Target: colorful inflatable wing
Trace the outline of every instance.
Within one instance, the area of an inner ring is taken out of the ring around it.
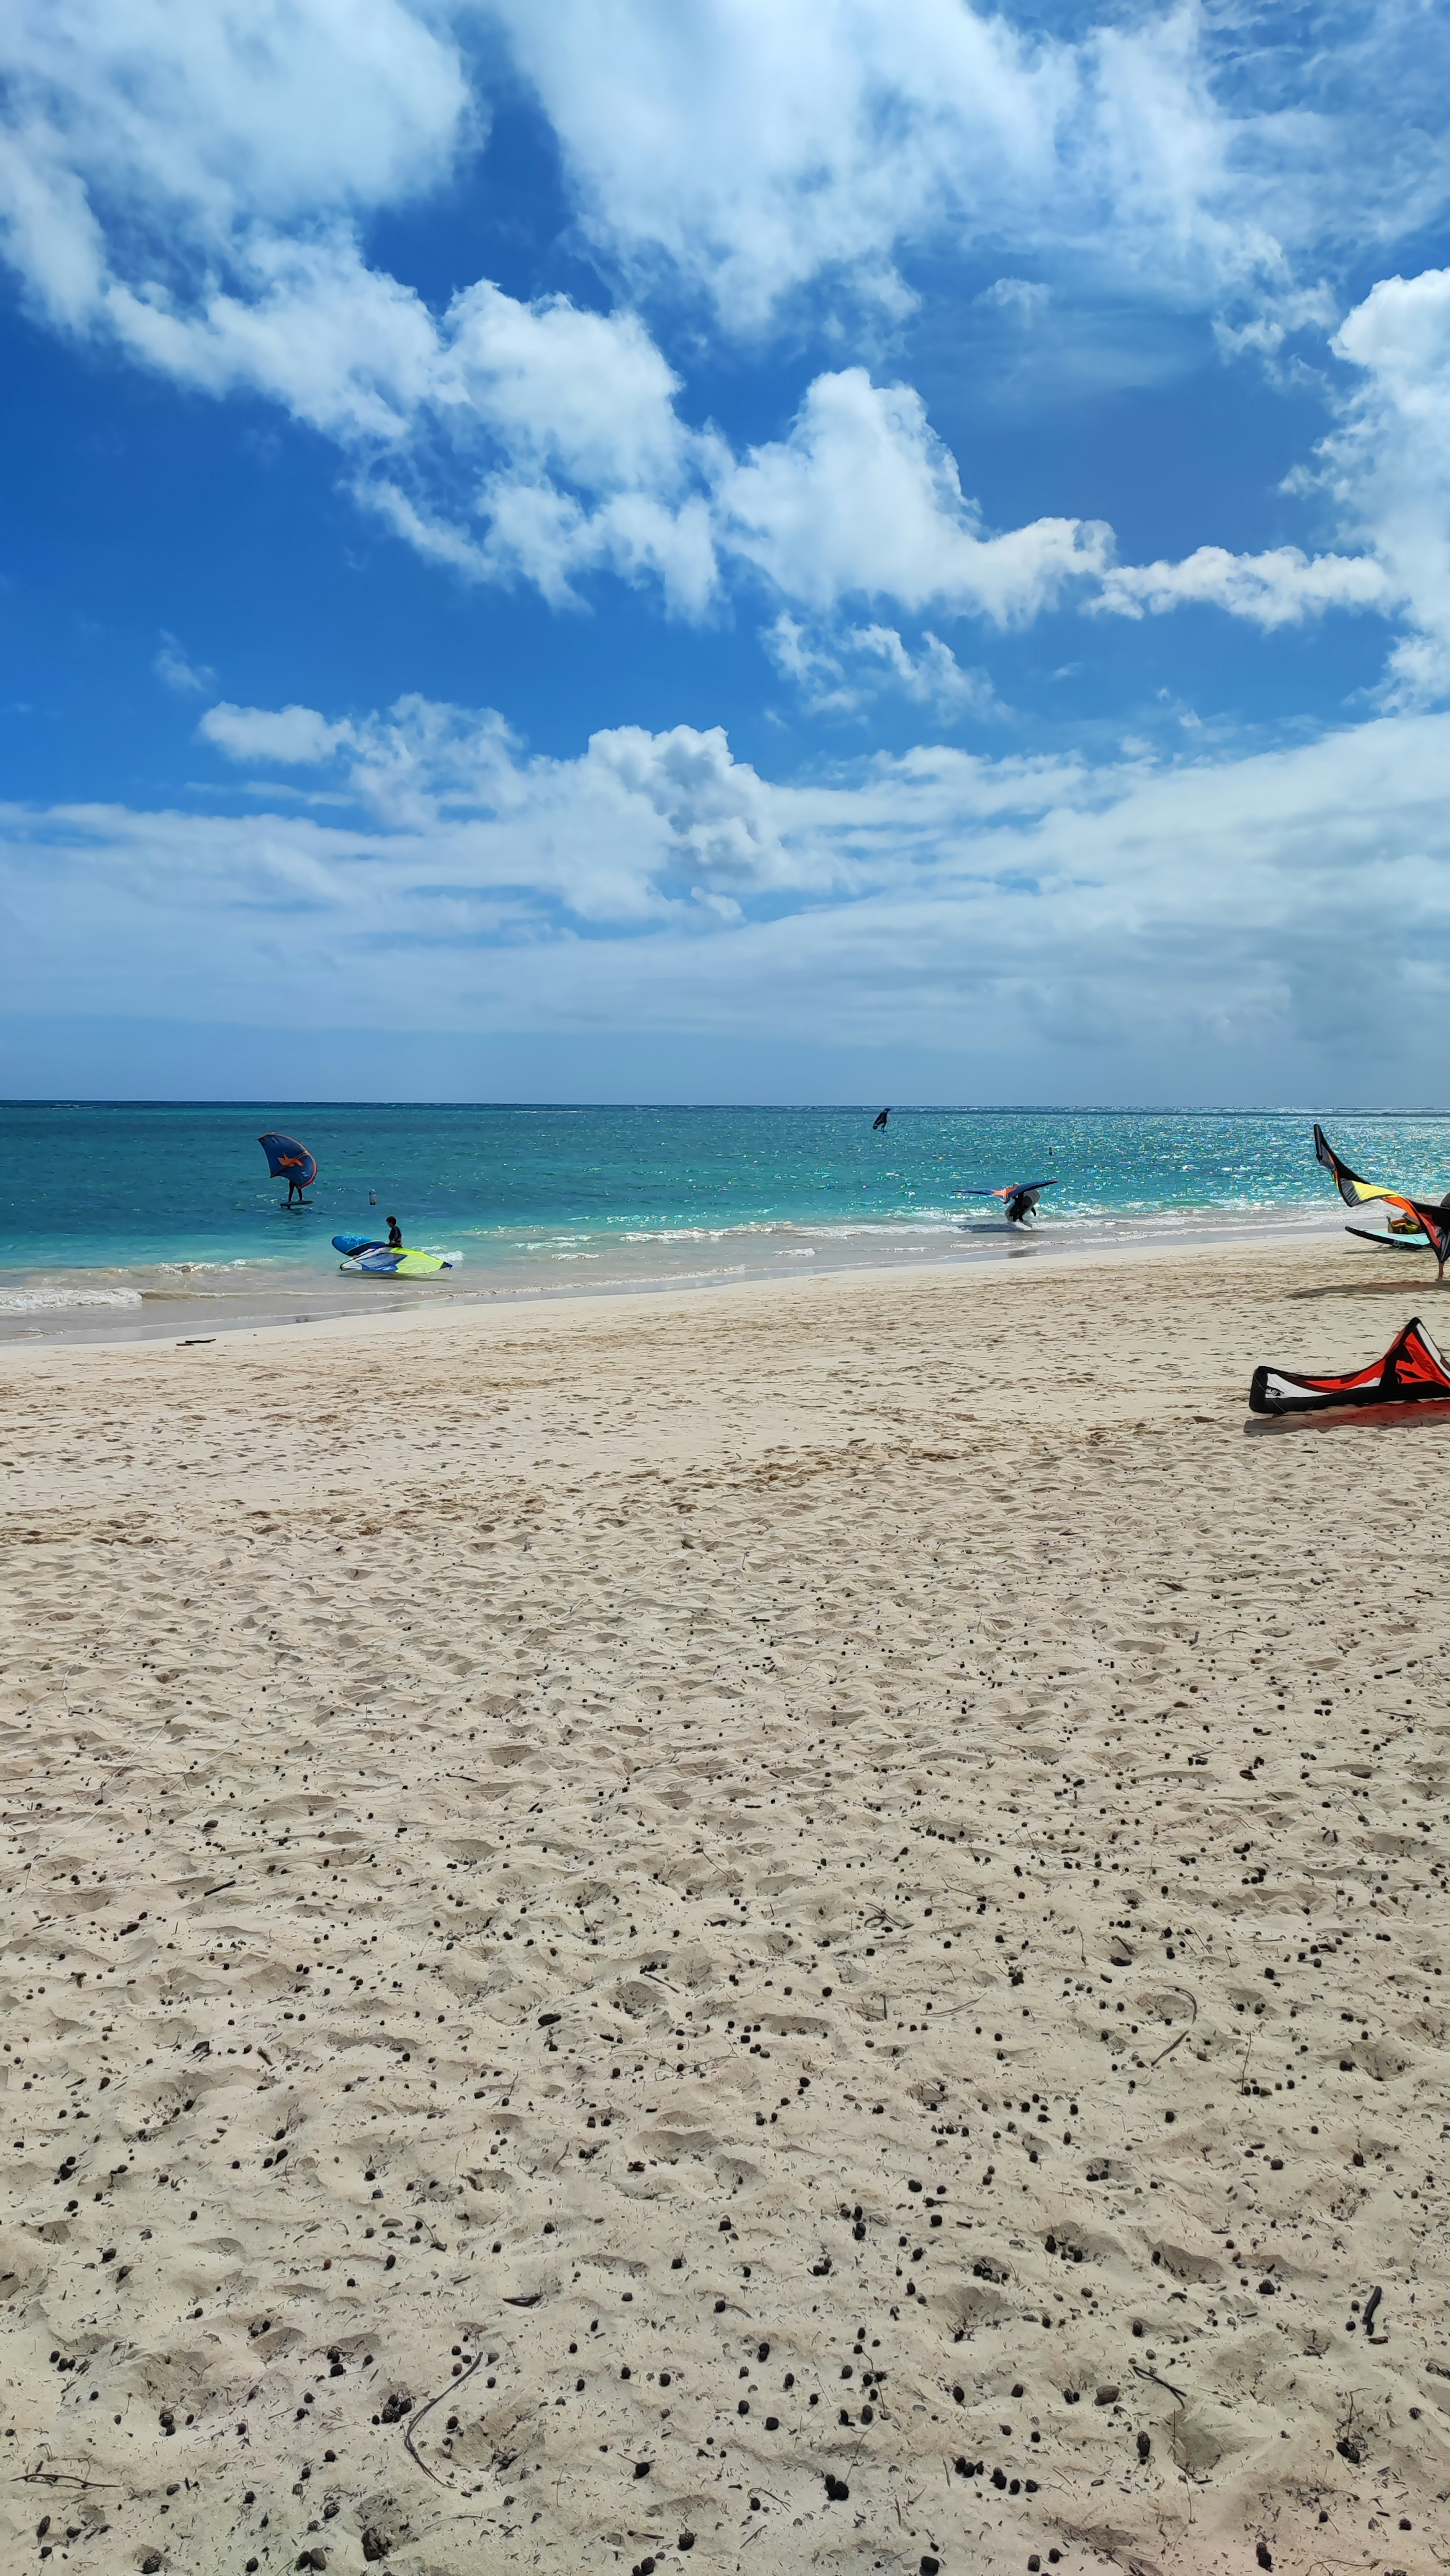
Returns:
[[[388,1247],[378,1239],[351,1235],[339,1235],[332,1238],[333,1247],[347,1257],[354,1257],[369,1251],[384,1250]]]
[[[992,1189],[974,1188],[959,1192],[958,1197],[977,1196],[997,1198],[1005,1203],[1004,1211],[1008,1225],[1021,1223],[1035,1211],[1040,1193],[1045,1189],[1057,1186],[1056,1178],[1028,1183],[1015,1183]]]
[[[290,1138],[279,1134],[270,1133],[261,1135],[259,1141],[267,1157],[271,1174],[305,1189],[317,1178],[318,1165],[315,1158],[305,1146]]]
[[[994,1188],[970,1188],[957,1192],[958,1196],[971,1196],[994,1197],[1005,1201],[1029,1193],[1036,1193],[1058,1185],[1055,1178],[1027,1183],[1016,1183]]]
[[[1437,1261],[1437,1276],[1443,1278],[1446,1262],[1450,1257],[1450,1196],[1438,1203],[1416,1201],[1407,1195],[1364,1180],[1337,1156],[1317,1122],[1313,1130],[1317,1161],[1331,1172],[1343,1201],[1353,1209],[1376,1199],[1402,1211],[1403,1218],[1421,1229]]]
[[[1251,1411],[1276,1415],[1341,1407],[1429,1401],[1450,1402],[1450,1371],[1419,1318],[1410,1319],[1381,1360],[1349,1374],[1317,1377],[1301,1376],[1263,1366],[1255,1369],[1248,1398]]]
[[[453,1266],[444,1258],[404,1248],[377,1246],[364,1251],[356,1257],[359,1270],[369,1274],[402,1277],[432,1276]]]

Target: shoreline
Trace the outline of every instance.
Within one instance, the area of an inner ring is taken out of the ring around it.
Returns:
[[[410,1316],[565,1310],[575,1305],[715,1296],[737,1289],[886,1278],[909,1279],[985,1271],[1027,1261],[1046,1261],[1057,1267],[1156,1257],[1199,1257],[1219,1251],[1283,1248],[1326,1241],[1343,1230],[1335,1214],[1286,1219],[1205,1220],[1199,1231],[1143,1232],[1109,1243],[1055,1243],[1050,1231],[897,1258],[832,1260],[811,1268],[738,1269],[704,1276],[513,1286],[392,1287],[386,1281],[356,1280],[340,1291],[335,1273],[321,1274],[314,1288],[290,1282],[274,1291],[279,1311],[216,1314],[220,1292],[188,1292],[184,1289],[141,1292],[140,1306],[167,1306],[166,1319],[140,1312],[133,1326],[119,1327],[115,1305],[72,1306],[0,1316],[0,1351],[78,1347],[119,1349],[185,1339],[285,1333],[337,1325],[367,1325]],[[350,1311],[353,1299],[367,1296],[372,1311]],[[299,1316],[298,1302],[323,1310]]]

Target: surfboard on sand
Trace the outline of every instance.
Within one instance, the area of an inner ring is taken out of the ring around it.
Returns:
[[[1361,1227],[1347,1226],[1344,1230],[1348,1234],[1382,1249],[1414,1252],[1430,1249],[1428,1240],[1424,1235],[1398,1236]]]

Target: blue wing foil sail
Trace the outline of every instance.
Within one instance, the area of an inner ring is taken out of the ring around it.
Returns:
[[[270,1173],[302,1188],[310,1186],[317,1176],[318,1165],[310,1150],[296,1140],[278,1133],[265,1133],[258,1140],[266,1154]]]

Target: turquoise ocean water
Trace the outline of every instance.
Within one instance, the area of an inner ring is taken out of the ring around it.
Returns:
[[[166,1329],[197,1314],[217,1325],[457,1296],[512,1296],[722,1282],[816,1266],[899,1265],[1257,1229],[1338,1228],[1346,1215],[1312,1156],[1311,1114],[893,1109],[887,1131],[873,1133],[873,1110],[257,1104],[152,1104],[0,1103],[0,1336]],[[1349,1115],[1324,1120],[1335,1143],[1357,1166],[1437,1197],[1450,1183],[1450,1119]],[[394,1210],[409,1244],[449,1255],[456,1265],[435,1290],[340,1275],[331,1234],[378,1231]],[[302,1138],[321,1166],[307,1213],[286,1215],[256,1138],[272,1127]],[[1030,1246],[1005,1232],[995,1208],[957,1195],[971,1185],[1056,1176]]]

